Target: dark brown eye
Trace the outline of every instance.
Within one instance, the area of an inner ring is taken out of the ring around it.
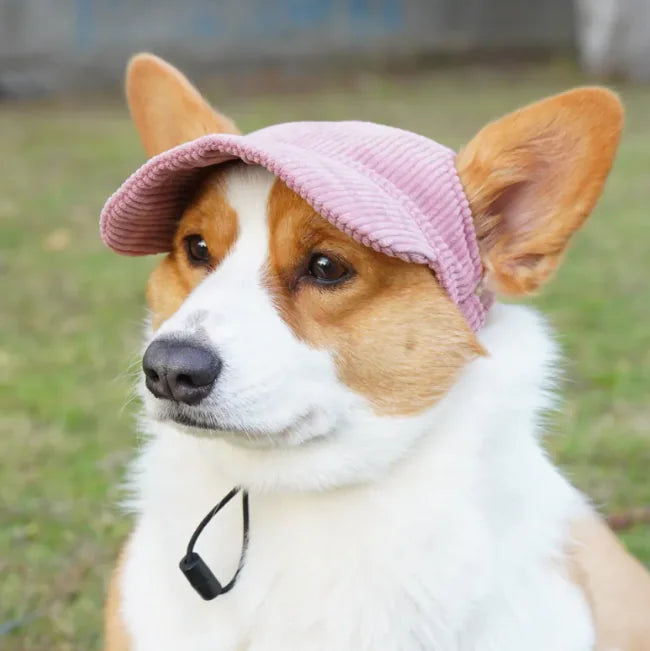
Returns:
[[[350,274],[350,270],[339,260],[333,257],[320,253],[316,253],[311,258],[308,265],[308,273],[317,283],[328,285],[337,283],[346,279]]]
[[[211,256],[207,245],[204,239],[198,234],[186,236],[184,241],[187,255],[190,262],[195,265],[209,265],[211,262]]]

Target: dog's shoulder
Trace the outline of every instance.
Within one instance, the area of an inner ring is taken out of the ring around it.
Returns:
[[[122,604],[121,581],[127,544],[124,544],[121,551],[117,562],[113,570],[110,581],[104,615],[104,647],[105,651],[128,651],[132,648],[122,615]]]
[[[640,562],[629,553],[605,523],[597,515],[577,521],[573,527],[569,554],[572,576],[583,591],[591,609],[598,640],[597,651],[606,651],[610,649],[623,649],[627,651],[647,651],[650,647],[650,575]]]

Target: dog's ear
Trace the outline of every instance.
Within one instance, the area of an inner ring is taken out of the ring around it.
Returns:
[[[623,108],[617,96],[604,88],[581,88],[548,98],[523,108],[485,126],[457,156],[457,167],[473,213],[488,286],[501,294],[523,295],[540,287],[556,269],[572,234],[578,230],[594,207],[613,161],[623,123]]]
[[[213,109],[182,73],[165,61],[151,54],[142,53],[134,56],[128,64],[126,74],[126,93],[131,114],[147,155],[152,156],[172,147],[210,133],[240,133],[230,119]]]

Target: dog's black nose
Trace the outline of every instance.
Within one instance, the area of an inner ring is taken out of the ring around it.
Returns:
[[[208,395],[220,372],[222,364],[218,356],[208,348],[196,343],[162,339],[153,341],[145,351],[142,364],[146,379],[146,386],[154,396],[194,405],[198,403]]]

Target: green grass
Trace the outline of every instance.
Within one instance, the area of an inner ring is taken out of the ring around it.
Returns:
[[[97,234],[97,217],[103,201],[144,158],[124,107],[114,102],[109,106],[0,106],[0,141],[3,147],[0,180],[0,622],[18,624],[12,633],[0,637],[2,649],[91,649],[100,646],[103,592],[116,550],[129,525],[115,505],[120,496],[119,482],[136,440],[129,368],[137,364],[145,278],[154,260],[120,258],[104,249]],[[650,294],[649,216],[650,190],[650,89],[620,88],[628,110],[627,130],[606,193],[588,227],[578,236],[563,269],[547,292],[535,301],[557,327],[569,360],[564,410],[552,420],[556,435],[548,439],[555,458],[604,511],[650,504]],[[567,70],[530,70],[500,74],[491,71],[458,69],[454,72],[414,75],[399,80],[369,76],[347,84],[346,89],[232,98],[218,102],[247,130],[279,120],[368,118],[413,129],[458,146],[487,120],[536,98],[582,82]],[[624,535],[627,543],[646,563],[650,563],[650,527],[639,526]]]

